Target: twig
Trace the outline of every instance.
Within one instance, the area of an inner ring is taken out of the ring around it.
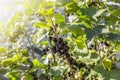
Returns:
[[[58,33],[56,27],[53,22],[50,16],[47,17],[50,19],[50,20],[52,24],[52,28],[54,33],[55,33],[55,38],[58,39]],[[53,52],[52,55],[55,63],[56,60],[55,59],[55,54]],[[49,40],[50,44],[51,47],[50,48],[52,47],[51,40]]]
[[[100,59],[100,63],[101,62],[104,69],[107,70],[107,69],[103,60],[101,56],[101,53],[99,52],[101,52],[99,48],[99,43],[97,41],[96,35],[94,39],[96,48],[98,51],[98,55]]]

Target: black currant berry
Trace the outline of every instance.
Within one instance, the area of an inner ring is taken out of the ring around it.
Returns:
[[[57,38],[53,38],[53,41],[56,42],[57,42]]]
[[[58,43],[60,43],[64,41],[62,40],[64,39],[60,38],[58,39]]]
[[[70,50],[67,49],[63,50],[63,52],[68,53],[68,51]]]
[[[52,50],[56,50],[56,46],[54,46],[53,45]]]
[[[46,52],[46,50],[43,50],[43,52]]]
[[[61,49],[58,49],[57,52],[61,52]]]
[[[66,57],[70,57],[69,53],[66,53]]]
[[[103,43],[108,47],[110,46],[107,42]]]
[[[50,35],[49,40],[52,40],[52,37]]]
[[[72,62],[73,62],[73,58],[69,58],[69,61]]]
[[[65,46],[65,43],[63,42],[60,43],[61,46]]]
[[[61,49],[65,46],[62,46],[59,44],[57,45],[59,49]]]
[[[65,46],[65,50],[69,50],[69,46]]]

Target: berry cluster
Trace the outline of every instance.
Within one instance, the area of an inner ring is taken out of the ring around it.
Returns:
[[[73,59],[69,53],[69,46],[68,46],[66,41],[65,41],[61,38],[57,38],[59,39],[52,37],[51,36],[51,40],[55,43],[54,44],[52,48],[52,53],[57,53],[61,56],[62,56],[63,59],[66,59],[72,69],[76,69],[76,67],[79,68],[83,67],[84,66],[86,65],[82,63],[80,64],[78,64],[74,58]]]
[[[62,38],[57,38],[59,39],[55,38],[52,38],[52,41],[56,44],[53,45],[52,50],[53,53],[57,53],[61,55],[66,54],[67,54],[69,50],[69,46],[67,46],[67,42],[65,40],[64,42]]]

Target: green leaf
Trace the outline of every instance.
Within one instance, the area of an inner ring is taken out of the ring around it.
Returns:
[[[97,36],[101,34],[102,34],[102,32],[105,27],[106,26],[100,25],[97,26],[92,29],[92,30],[88,28],[84,27],[86,35],[87,35],[87,39],[90,40],[95,36]]]
[[[27,60],[31,57],[21,57],[23,58],[19,61],[22,63],[26,63],[27,65]]]
[[[38,61],[38,59],[34,59],[33,62],[34,67],[40,67],[42,69],[46,69],[47,67],[48,66]]]
[[[91,53],[91,54],[90,58],[93,59],[97,59],[98,58],[98,54],[96,53]]]
[[[46,16],[55,14],[54,13],[54,9],[53,8],[47,9],[42,9],[44,8],[38,10],[40,11],[38,11],[40,14]]]
[[[11,80],[19,80],[19,72],[17,71],[10,71],[9,73],[8,71],[8,76],[10,79]]]
[[[85,15],[90,16],[90,17],[94,15],[96,13],[97,9],[94,7],[90,7],[88,8],[82,8],[80,9],[84,16]]]
[[[50,26],[45,22],[36,22],[34,25],[34,27],[38,27],[39,26],[41,28],[50,28]]]
[[[120,75],[120,70],[114,69],[112,70],[111,70],[109,74],[110,74],[110,80],[119,80],[120,78],[119,73]]]
[[[117,9],[113,11],[112,14],[116,16],[119,16],[120,10],[120,9]]]
[[[65,18],[60,14],[55,14],[53,17],[55,18],[55,22],[58,23],[65,22]]]
[[[89,28],[93,28],[89,25],[91,24],[86,23],[88,22],[82,21],[81,24],[82,24],[86,27]]]
[[[57,61],[54,62],[50,65],[54,66],[57,66],[58,65]]]
[[[20,60],[21,56],[20,54],[18,54],[14,55],[12,58],[8,58],[2,61],[2,66],[9,66],[15,63]]]
[[[74,40],[79,49],[84,49],[82,48],[86,47],[85,42],[86,38],[82,36],[77,37],[75,40]]]
[[[95,59],[85,58],[80,58],[80,62],[82,62],[86,64],[92,64],[96,62],[96,60]],[[78,62],[79,62],[79,61],[78,60]]]
[[[55,76],[54,80],[62,80],[62,77],[60,76]]]
[[[105,65],[108,70],[109,72],[112,67],[112,61],[109,59],[105,59],[104,61]]]
[[[47,45],[48,44],[48,40],[44,41],[41,41],[38,45],[39,47],[43,45]]]
[[[40,65],[38,59],[34,59],[33,62],[34,67],[35,66],[39,66]]]
[[[115,45],[116,43],[115,49],[119,51],[120,51],[120,42],[116,42]]]
[[[120,21],[119,20],[117,16],[110,15],[112,16],[108,16],[104,17],[105,19],[105,24],[111,25],[115,24],[116,21]]]
[[[32,72],[38,71],[37,70],[41,68],[39,66],[35,66],[33,67],[29,70],[30,74]]]
[[[51,1],[43,1],[42,3],[41,1],[38,12],[44,16],[51,15],[55,14],[54,13],[54,8],[53,10],[54,3]]]
[[[67,4],[73,1],[74,0],[56,0],[56,6],[62,6]]]
[[[12,59],[15,61],[19,61],[21,58],[21,54],[17,53],[18,54],[14,55]]]
[[[0,53],[6,53],[7,51],[8,50],[4,47],[0,47]]]
[[[13,58],[9,58],[7,59],[2,61],[2,66],[10,66],[13,62],[14,64],[14,59]]]
[[[98,74],[99,78],[101,75],[103,79],[101,79],[101,80],[105,79],[103,80],[110,80],[110,77],[106,70],[101,66],[96,65],[94,68],[94,71]]]
[[[76,3],[73,2],[66,5],[66,7],[67,10],[65,11],[68,13],[73,12],[77,12],[75,11],[79,10],[79,8]]]
[[[22,78],[22,80],[34,80],[34,77],[33,76],[29,74],[25,74]]]
[[[114,33],[107,33],[109,34],[105,34],[107,35],[107,39],[110,40],[115,41],[119,41],[120,39],[120,34]]]
[[[68,30],[77,35],[81,35],[85,34],[84,30],[79,26],[81,25],[75,24],[67,24],[67,28],[70,29]]]

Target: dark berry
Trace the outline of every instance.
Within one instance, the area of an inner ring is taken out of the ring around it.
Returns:
[[[69,62],[73,62],[73,58],[69,58]]]
[[[68,53],[68,51],[70,50],[67,49],[63,50],[63,52]]]
[[[65,46],[62,46],[59,44],[56,46],[60,49],[61,49]]]
[[[69,57],[70,56],[69,53],[66,53],[66,57]]]
[[[58,39],[58,43],[60,43],[64,41],[62,40],[64,39],[60,38]]]
[[[43,51],[44,52],[46,52],[45,48]]]
[[[54,46],[53,45],[52,50],[56,50],[56,46]]]
[[[50,35],[49,40],[52,40],[52,37]]]
[[[61,52],[60,48],[59,50],[58,48],[57,52]]]
[[[69,46],[65,46],[65,50],[69,50]]]
[[[107,42],[103,43],[108,47],[110,46]]]
[[[52,53],[56,53],[57,51],[56,50],[52,50]]]
[[[57,38],[53,38],[53,41],[56,42],[57,42]]]
[[[59,49],[63,50],[64,48],[64,46],[59,46]]]
[[[65,46],[65,43],[63,42],[60,43],[61,46]]]

